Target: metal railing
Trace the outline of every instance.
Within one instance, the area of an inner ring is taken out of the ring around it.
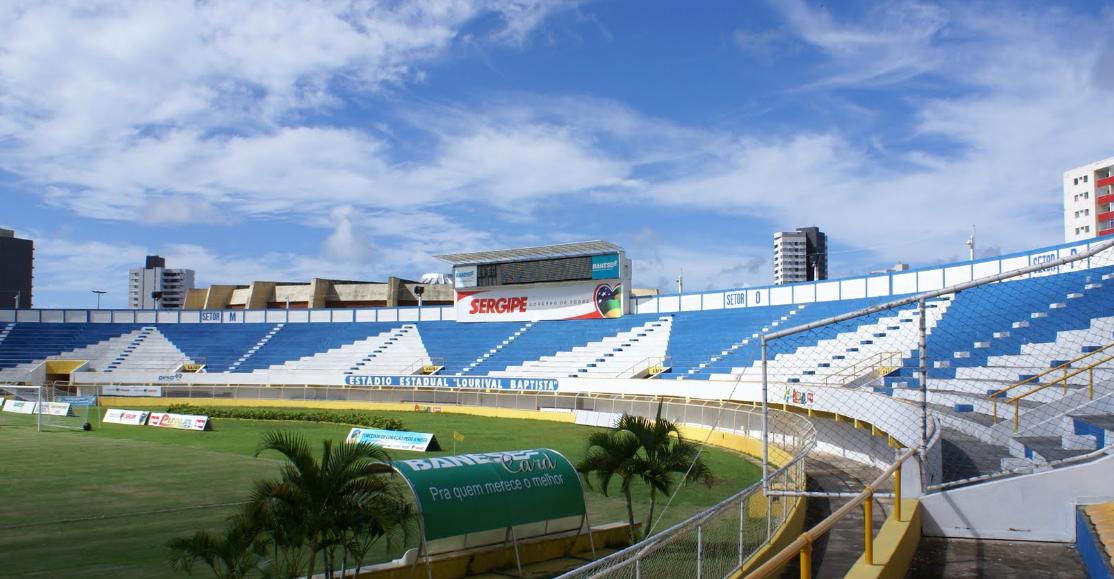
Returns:
[[[834,512],[810,529],[803,532],[791,543],[745,577],[757,579],[769,577],[794,558],[799,557],[800,578],[812,578],[812,545],[857,507],[862,505],[864,512],[864,540],[863,557],[866,564],[873,565],[874,532],[873,527],[873,501],[875,489],[884,484],[889,477],[893,476],[893,515],[897,521],[902,521],[901,490],[901,469],[903,464],[917,452],[911,448],[906,450],[867,487]]]
[[[664,372],[670,366],[671,360],[671,356],[650,356],[637,361],[622,371],[613,376],[617,378],[639,377],[646,378],[655,378]]]
[[[530,392],[454,389],[344,386],[236,385],[193,386],[160,384],[164,397],[198,400],[224,398],[252,400],[382,402],[447,406],[480,406],[507,409],[558,411],[592,410],[654,417],[661,402],[661,415],[680,424],[708,429],[704,444],[714,433],[727,433],[757,440],[767,427],[770,447],[783,463],[769,474],[771,487],[780,491],[805,491],[805,458],[816,443],[816,429],[806,417],[770,409],[764,421],[761,409],[749,403],[653,396],[586,393]],[[755,483],[715,505],[636,544],[570,572],[562,577],[621,577],[726,576],[737,571],[770,541],[803,497],[764,495],[761,483]]]
[[[823,386],[842,386],[847,385],[861,378],[869,376],[873,378],[881,377],[902,367],[902,361],[903,357],[901,352],[879,352],[853,363],[825,376],[822,382]]]
[[[1062,384],[1066,396],[1069,379],[1087,372],[1087,395],[1089,400],[1095,400],[1095,368],[1109,362],[1114,361],[1114,341],[1103,346],[1031,376],[1026,376],[1024,380],[1019,380],[987,396],[990,401],[990,415],[994,423],[998,423],[998,400],[1006,398],[1005,403],[1014,405],[1014,433],[1020,427],[1020,404],[1030,395],[1035,394],[1057,384]],[[1005,394],[1028,384],[1035,384],[1034,389],[1007,398]],[[1061,374],[1054,381],[1042,383],[1039,379],[1055,373]],[[1073,367],[1080,362],[1088,362],[1084,365]],[[1102,357],[1102,360],[1094,361],[1097,357]]]

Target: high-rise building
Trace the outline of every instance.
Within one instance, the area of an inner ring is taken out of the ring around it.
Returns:
[[[144,268],[131,269],[129,273],[129,308],[134,309],[179,309],[183,307],[188,291],[194,287],[195,272],[190,269],[166,269],[165,258],[157,256],[147,256]]]
[[[33,258],[34,244],[32,240],[16,238],[13,230],[0,229],[0,309],[28,309],[32,307],[32,298]]]
[[[1114,157],[1105,159],[1066,171],[1063,176],[1065,241],[1070,242],[1106,235],[1114,233]]]
[[[827,263],[827,236],[816,227],[805,227],[792,231],[774,233],[774,282],[779,285],[783,284],[827,279],[828,272]]]

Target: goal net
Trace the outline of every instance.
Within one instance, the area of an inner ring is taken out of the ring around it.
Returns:
[[[96,412],[96,395],[83,395],[79,388],[66,383],[55,383],[42,386],[39,393],[38,406],[36,412],[38,417],[37,426],[39,431],[62,430],[89,430],[93,427],[90,419],[94,419],[100,414]]]
[[[99,414],[96,410],[96,396],[82,396],[77,388],[69,385],[55,384],[40,386],[17,384],[0,384],[0,426],[19,426],[35,428],[39,431],[66,430],[87,430],[92,427],[91,420],[95,422]]]

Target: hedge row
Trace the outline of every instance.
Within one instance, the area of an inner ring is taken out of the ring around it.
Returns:
[[[226,418],[260,420],[299,421],[342,424],[387,430],[403,430],[403,423],[398,419],[382,417],[355,410],[339,410],[335,411],[310,409],[260,408],[214,407],[197,406],[189,404],[174,404],[167,409],[168,413],[203,415],[213,418]]]

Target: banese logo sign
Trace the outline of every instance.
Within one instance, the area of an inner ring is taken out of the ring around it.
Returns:
[[[584,499],[581,481],[572,464],[561,454],[549,449],[502,451],[394,461],[392,465],[409,483],[416,496],[424,522],[422,526],[426,540],[431,540],[585,514]]]
[[[477,280],[477,266],[461,266],[454,269],[454,286],[457,288],[471,288],[476,286]]]
[[[592,279],[612,279],[619,278],[619,258],[618,254],[602,255],[592,256],[591,261]]]

